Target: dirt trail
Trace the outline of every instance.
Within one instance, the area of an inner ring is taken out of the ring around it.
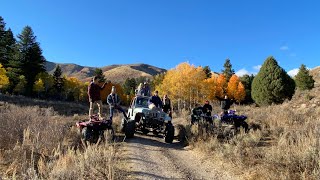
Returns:
[[[125,140],[125,142],[122,150],[125,161],[126,160],[128,176],[125,179],[208,179],[212,180],[237,179],[228,174],[221,168],[215,167],[214,163],[207,160],[205,158],[191,150],[184,148],[179,142],[175,141],[171,144],[164,143],[164,140],[161,138],[136,134],[134,138]]]

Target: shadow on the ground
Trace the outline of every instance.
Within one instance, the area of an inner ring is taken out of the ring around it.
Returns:
[[[132,138],[128,139],[124,139],[124,141],[128,143],[129,145],[134,143],[149,146],[160,147],[164,148],[179,149],[183,149],[183,145],[178,141],[174,140],[173,143],[167,143],[165,142],[163,137],[159,136],[149,135],[144,135],[139,133],[135,133],[135,136]]]

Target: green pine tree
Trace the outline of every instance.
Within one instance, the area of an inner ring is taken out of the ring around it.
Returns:
[[[19,48],[20,53],[21,51],[20,60],[23,66],[22,70],[27,82],[26,87],[26,92],[27,96],[32,94],[33,87],[35,80],[35,78],[39,73],[47,71],[45,69],[45,63],[46,61],[42,54],[42,51],[40,47],[38,42],[36,41],[36,37],[33,32],[30,26],[26,26],[23,30],[21,34],[18,35],[19,40],[18,44]]]
[[[5,27],[6,23],[5,23],[3,18],[0,15],[0,64],[2,64],[5,69],[7,64],[6,51],[6,44],[5,40],[6,34],[6,29]]]
[[[224,64],[224,70],[222,70],[223,75],[226,77],[226,81],[229,82],[229,80],[234,73],[235,75],[234,69],[232,69],[232,65],[230,61],[230,59],[226,59],[225,63]]]
[[[297,75],[295,77],[295,81],[297,88],[299,88],[301,90],[309,90],[313,88],[314,86],[314,82],[315,82],[312,76],[310,74],[309,76],[309,71],[304,64],[302,64],[299,69],[299,71]]]
[[[244,86],[245,87],[246,95],[244,100],[243,103],[252,103],[253,101],[252,97],[251,96],[251,90],[252,84],[254,77],[254,75],[246,75],[248,74],[245,75],[241,77],[240,76],[240,80]]]
[[[209,66],[205,66],[203,67],[203,71],[204,71],[206,75],[206,79],[212,78],[211,77],[212,75],[211,70]]]
[[[252,90],[251,92],[253,100],[259,105],[269,105],[273,103],[277,104],[281,103],[286,99],[291,99],[294,93],[295,89],[295,84],[293,79],[288,75],[284,69],[280,67],[275,59],[271,56],[266,59],[259,72],[253,80],[252,85]]]
[[[96,76],[100,79],[99,82],[106,82],[106,79],[104,74],[103,73],[102,69],[98,68],[96,68],[94,72],[94,76]]]
[[[53,89],[54,93],[53,94],[56,98],[60,99],[62,96],[63,89],[64,85],[64,78],[62,76],[62,71],[59,65],[58,64],[53,74],[54,83],[53,84]]]
[[[16,40],[10,28],[6,31],[5,41],[6,47],[6,56],[5,54],[7,65],[6,63],[7,75],[9,78],[9,84],[6,88],[6,91],[12,94],[14,89],[16,86],[20,81],[19,77],[22,75],[23,75],[23,65],[20,60],[20,54]]]
[[[8,67],[8,63],[13,57],[14,48],[16,47],[16,41],[12,32],[10,28],[7,30],[6,31],[5,24],[5,23],[2,17],[0,15],[0,63],[6,68]]]
[[[123,85],[123,89],[124,93],[128,95],[133,94],[135,93],[135,89],[137,85],[136,82],[137,81],[133,78],[127,78],[124,83]]]

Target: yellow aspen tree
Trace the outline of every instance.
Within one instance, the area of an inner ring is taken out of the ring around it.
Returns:
[[[33,92],[34,90],[38,95],[39,96],[41,92],[44,92],[45,90],[44,84],[42,79],[40,77],[34,84],[33,88]]]
[[[39,73],[36,77],[36,79],[41,79],[43,83],[44,89],[45,92],[47,93],[49,89],[53,87],[54,83],[54,81],[53,76],[49,74],[46,72],[43,72]]]
[[[104,87],[100,92],[101,99],[104,103],[106,101],[107,97],[111,92],[112,86],[114,86],[114,84],[110,82],[109,82],[107,83],[106,83]],[[103,84],[104,83],[99,83],[100,88]]]
[[[239,76],[237,76],[234,74],[233,74],[230,79],[227,86],[227,92],[228,98],[233,99],[235,99],[235,95],[236,95],[238,89],[238,85],[240,81],[238,77]]]
[[[79,100],[83,102],[89,101],[88,100],[88,96],[87,91],[88,93],[88,88],[89,82],[84,82],[86,83],[81,83],[79,89],[80,89]]]
[[[222,74],[221,73],[218,77],[216,83],[217,81],[216,85],[215,92],[214,91],[215,96],[222,98],[223,98],[226,93],[227,86],[227,82],[225,76]]]
[[[7,77],[5,68],[1,65],[3,64],[0,64],[0,88],[2,88],[4,86],[9,84],[9,78]]]
[[[66,80],[64,84],[64,89],[66,98],[72,96],[74,100],[78,101],[80,98],[80,83],[81,83],[77,78],[73,77],[67,78],[67,77],[65,78]]]
[[[159,92],[160,96],[167,94],[171,99],[172,103],[177,103],[179,110],[182,105],[186,108],[186,105],[190,105],[195,102],[198,102],[203,96],[203,91],[205,88],[203,82],[206,76],[205,72],[204,72],[202,67],[196,67],[186,62],[183,62],[176,66],[176,68],[167,71],[161,84],[155,87]]]
[[[239,82],[238,86],[237,91],[234,98],[235,98],[236,101],[240,103],[241,102],[245,99],[246,93],[244,85],[240,82]]]
[[[216,91],[217,85],[217,78],[216,76],[212,76],[209,78],[204,80],[204,84],[205,88],[203,89],[203,93],[207,98],[207,99],[211,100],[215,99],[215,93],[217,90]]]

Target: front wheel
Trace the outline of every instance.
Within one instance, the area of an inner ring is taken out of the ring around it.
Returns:
[[[91,130],[87,128],[89,127],[83,127],[81,132],[82,136],[82,139],[85,141],[90,141],[92,138],[92,131],[89,131]]]
[[[249,130],[248,125],[244,120],[241,124],[241,127],[244,128],[245,132],[247,133]]]
[[[125,129],[127,124],[127,120],[124,118],[123,118],[121,123],[120,126],[120,130],[123,134],[125,131]]]
[[[166,128],[165,137],[165,142],[168,143],[172,143],[174,138],[174,126],[172,124],[168,124]]]
[[[127,138],[131,138],[134,137],[135,127],[135,121],[131,121],[127,122],[127,123],[124,129],[125,129],[125,134]]]

